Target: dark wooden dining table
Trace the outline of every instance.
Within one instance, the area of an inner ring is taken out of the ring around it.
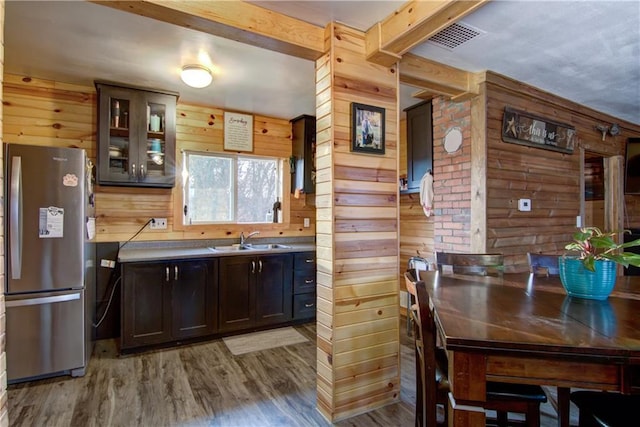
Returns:
[[[420,273],[420,280],[424,281],[435,310],[435,317],[441,340],[449,355],[449,379],[451,386],[449,401],[449,426],[485,426],[484,410],[486,381],[494,381],[613,391],[627,393],[640,392],[640,283],[640,276],[619,276],[613,294],[605,302],[567,296],[558,277],[538,277],[527,273],[507,274],[500,278],[448,275],[432,271]],[[558,418],[568,423],[568,413],[563,413]],[[564,397],[568,412],[568,394]],[[409,292],[416,292],[409,286]]]

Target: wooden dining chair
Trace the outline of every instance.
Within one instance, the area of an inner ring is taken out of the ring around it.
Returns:
[[[625,427],[633,425],[637,425],[638,408],[640,407],[640,395],[624,395],[619,393],[581,390],[571,393],[571,401],[579,408],[579,427]]]
[[[407,271],[415,272],[415,277],[418,278],[419,276],[419,271],[425,271],[429,270],[429,261],[425,258],[417,256],[414,256],[409,258],[407,265]],[[415,299],[411,292],[407,292],[407,335],[410,337],[413,329],[414,316],[412,315],[413,311],[411,309],[412,305],[415,304]]]
[[[456,253],[435,251],[435,256],[437,269],[441,272],[451,272],[458,274],[480,276],[489,276],[502,277],[504,270],[504,260],[502,254],[488,253]]]
[[[437,410],[439,404],[444,406],[444,423],[447,424],[447,404],[448,394],[450,389],[447,376],[447,366],[446,353],[436,345],[437,334],[432,310],[429,304],[429,297],[423,281],[415,281],[413,285],[416,291],[416,303],[413,307],[415,319],[414,323],[416,383],[416,404],[415,427],[429,427],[437,425]],[[405,272],[405,280],[414,280],[410,272]]]
[[[437,406],[443,404],[446,424],[448,394],[450,390],[447,374],[448,366],[446,350],[437,346],[437,332],[435,324],[433,309],[430,303],[429,296],[423,281],[418,280],[413,285],[416,291],[415,318],[414,328],[416,363],[416,414],[415,425],[419,427],[435,426],[437,421]],[[525,414],[527,427],[540,427],[540,404],[546,402],[547,398],[541,387],[530,385],[510,384],[494,382],[487,382],[486,391],[486,409],[495,410],[497,414],[496,424],[500,427],[508,426],[508,412]],[[413,276],[408,271],[405,275],[406,280],[410,280]]]
[[[540,404],[547,401],[546,395],[541,387],[521,384],[510,384],[495,382],[487,382],[487,401],[491,400],[490,409],[497,410],[497,426],[507,426],[508,412],[522,413],[526,414],[527,426],[538,426],[540,421]],[[504,272],[504,258],[502,254],[494,253],[456,253],[436,251],[435,255],[437,269],[441,272],[451,271],[455,274],[477,276],[487,276],[502,277]]]
[[[559,276],[559,266],[558,255],[550,254],[529,253],[527,255],[530,274],[541,276]],[[566,387],[557,387],[556,396],[556,401],[554,405],[560,421],[559,424],[560,427],[569,427],[570,423],[570,388]]]
[[[555,276],[559,275],[559,266],[558,255],[544,254],[529,253],[527,254],[529,269],[530,273],[538,275],[542,274],[548,276]]]

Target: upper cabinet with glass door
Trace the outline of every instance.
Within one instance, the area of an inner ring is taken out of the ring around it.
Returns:
[[[175,182],[175,135],[177,94],[114,85],[96,81],[98,96],[98,184],[103,185],[159,187],[172,188]]]

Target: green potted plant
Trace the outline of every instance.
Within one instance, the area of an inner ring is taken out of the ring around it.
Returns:
[[[625,248],[640,246],[640,239],[624,243],[617,243],[614,239],[620,232],[615,231],[603,232],[597,227],[585,227],[573,234],[573,241],[566,245],[565,249],[576,254],[562,256],[559,260],[561,282],[569,295],[584,298],[602,300],[607,299],[615,285],[617,264],[627,267],[630,265],[640,267],[640,254],[625,252]]]

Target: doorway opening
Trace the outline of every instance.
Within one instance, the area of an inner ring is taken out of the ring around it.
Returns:
[[[602,229],[606,228],[605,223],[605,189],[604,158],[598,154],[589,152],[585,152],[584,161],[584,186],[583,199],[584,203],[583,226],[594,226]]]

